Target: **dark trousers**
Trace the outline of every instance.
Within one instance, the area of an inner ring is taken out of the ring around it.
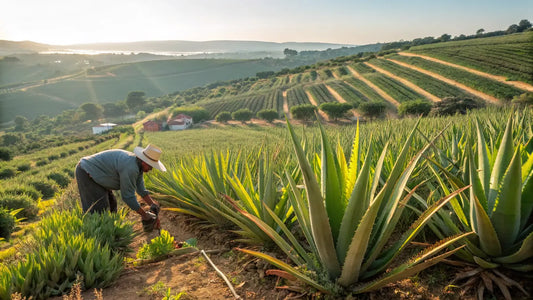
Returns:
[[[106,210],[113,212],[117,212],[117,201],[112,191],[103,187],[95,182],[86,171],[81,168],[80,163],[76,167],[75,174],[82,205],[83,212],[102,212]]]

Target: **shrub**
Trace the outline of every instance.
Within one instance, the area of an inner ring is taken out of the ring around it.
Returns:
[[[13,231],[14,231],[15,225],[15,218],[7,209],[0,207],[0,238],[5,238],[3,239],[9,240]]]
[[[247,121],[251,120],[251,119],[253,115],[252,111],[246,108],[242,108],[244,109],[240,109],[232,113],[232,118],[235,120],[240,121],[243,123],[245,123]]]
[[[189,116],[193,118],[193,122],[196,123],[206,120],[210,120],[210,115],[208,111],[204,108],[199,106],[182,106],[184,107],[179,107],[173,110],[172,112],[172,116],[175,116],[179,114],[184,114]]]
[[[400,116],[412,115],[417,116],[421,115],[426,116],[429,114],[433,105],[427,101],[421,100],[414,100],[410,101],[407,101],[400,104],[398,108],[398,112]]]
[[[39,160],[36,162],[36,166],[43,166],[47,164],[48,164],[48,160],[46,159],[40,159],[42,160]]]
[[[45,180],[37,181],[33,181],[29,183],[32,186],[40,192],[42,193],[44,199],[50,198],[54,197],[55,193],[58,191],[58,187],[56,183],[53,181],[49,179],[43,179]]]
[[[446,97],[439,102],[435,103],[433,109],[431,113],[433,115],[442,116],[460,114],[465,114],[469,110],[483,107],[483,104],[474,100],[469,98],[453,97]]]
[[[22,163],[17,166],[17,170],[21,172],[28,171],[31,167],[30,163]]]
[[[53,172],[49,174],[46,177],[54,181],[62,188],[64,188],[69,185],[71,180],[70,179],[65,173],[59,172]]]
[[[23,210],[17,216],[29,219],[34,219],[37,215],[39,210],[35,202],[27,195],[19,195],[5,194],[0,197],[0,207],[10,210],[21,209]]]
[[[366,102],[361,104],[358,108],[359,111],[365,116],[371,119],[383,116],[385,112],[386,108],[386,104],[382,102]]]
[[[58,159],[59,159],[59,155],[55,154],[50,155],[48,156],[48,160],[51,161]]]
[[[300,120],[308,120],[312,118],[317,108],[316,106],[309,104],[302,104],[304,105],[300,105],[292,106],[290,109],[291,114],[293,118]]]
[[[64,158],[68,156],[68,153],[66,152],[61,152],[60,155],[61,158]]]
[[[516,96],[513,97],[512,102],[513,104],[521,107],[526,106],[533,106],[533,93],[523,93],[522,95]]]
[[[16,169],[15,169],[11,167],[6,167],[2,169],[0,169],[0,179],[5,179],[13,177],[16,175]]]
[[[227,111],[223,111],[219,113],[218,113],[215,118],[216,121],[221,123],[225,123],[232,119],[231,113]]]
[[[19,195],[25,195],[29,196],[33,201],[37,200],[43,196],[41,192],[38,191],[35,187],[28,185],[19,185],[17,186],[8,188],[4,190],[5,195],[6,194]]]
[[[350,104],[348,103],[328,102],[327,103],[323,103],[318,107],[327,114],[329,118],[334,120],[335,121],[339,118],[344,116],[349,110],[353,108],[354,107]]]
[[[0,147],[0,160],[7,161],[13,159],[13,153],[9,148],[5,147]]]
[[[265,120],[269,123],[273,123],[271,122],[279,117],[279,116],[277,111],[273,109],[263,109],[257,112],[257,117],[261,119]]]

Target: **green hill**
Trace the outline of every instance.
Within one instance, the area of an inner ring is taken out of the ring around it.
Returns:
[[[218,112],[225,111],[232,112],[241,108],[248,108],[255,112],[263,108],[276,109],[281,116],[289,111],[283,111],[283,106],[269,100],[269,95],[282,93],[287,91],[282,99],[288,108],[294,105],[309,103],[319,105],[324,102],[336,101],[360,104],[364,102],[386,102],[390,110],[394,113],[400,104],[413,100],[422,100],[430,102],[437,102],[446,97],[459,97],[500,104],[508,103],[514,97],[527,92],[533,92],[533,58],[530,54],[533,48],[533,31],[523,33],[459,41],[444,42],[414,47],[405,52],[397,51],[379,56],[371,55],[364,57],[357,55],[339,58],[323,62],[304,68],[297,68],[299,72],[279,73],[269,78],[261,79],[253,83],[246,82],[245,88],[242,82],[227,86],[219,87],[203,92],[201,97],[195,99],[197,105],[205,107],[213,118]]]

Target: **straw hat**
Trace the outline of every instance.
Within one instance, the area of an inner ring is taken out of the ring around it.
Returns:
[[[135,147],[134,150],[135,155],[146,163],[154,168],[164,172],[167,171],[165,167],[159,160],[162,153],[161,149],[157,147],[152,145],[148,145],[147,147],[143,149],[142,147]]]

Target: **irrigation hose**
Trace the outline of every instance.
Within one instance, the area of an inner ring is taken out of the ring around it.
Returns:
[[[236,292],[232,285],[227,278],[214,264],[207,255],[205,251],[203,250],[201,250],[202,255],[203,255],[210,264],[215,270],[219,276],[223,278],[223,279],[226,283],[230,289],[236,299],[242,299]]]

